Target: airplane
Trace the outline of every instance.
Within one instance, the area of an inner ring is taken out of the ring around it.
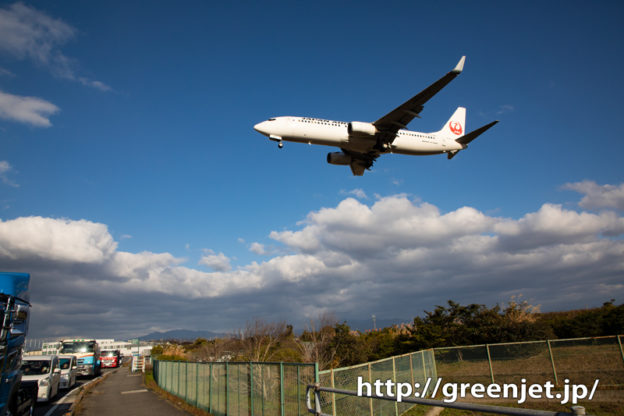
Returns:
[[[466,134],[465,129],[466,108],[460,106],[438,132],[425,133],[407,130],[407,126],[423,109],[425,103],[462,72],[466,56],[462,56],[455,68],[431,85],[389,113],[372,123],[355,121],[347,122],[328,120],[309,117],[299,117],[285,116],[271,118],[255,125],[254,129],[277,143],[281,150],[284,141],[340,147],[341,151],[328,153],[326,162],[336,165],[349,165],[354,176],[361,176],[372,167],[376,159],[382,154],[393,153],[409,155],[423,155],[446,154],[450,161],[459,151],[466,149],[469,143],[496,124],[498,120],[492,122]]]

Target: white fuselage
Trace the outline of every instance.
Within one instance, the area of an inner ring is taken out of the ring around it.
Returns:
[[[352,151],[364,153],[372,150],[377,143],[377,136],[373,134],[348,134],[348,123],[344,122],[305,117],[284,116],[269,119],[254,126],[254,129],[275,141],[287,141],[321,145],[333,146]],[[434,133],[425,133],[407,130],[399,130],[394,139],[387,147],[387,152],[411,155],[427,155],[443,153],[462,149],[465,147],[450,138],[446,138]]]

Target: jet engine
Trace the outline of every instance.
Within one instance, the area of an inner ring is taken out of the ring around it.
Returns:
[[[340,165],[347,165],[351,164],[352,160],[351,156],[342,152],[332,152],[327,154],[327,161],[329,164]]]
[[[378,131],[376,127],[372,123],[360,122],[355,121],[348,123],[348,134],[356,136],[374,136]]]

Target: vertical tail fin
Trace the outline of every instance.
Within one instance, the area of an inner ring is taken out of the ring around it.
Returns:
[[[466,109],[463,107],[458,107],[451,117],[444,125],[441,130],[435,133],[436,135],[441,136],[445,138],[452,139],[456,139],[460,137],[466,133],[466,126],[465,122],[466,116]]]

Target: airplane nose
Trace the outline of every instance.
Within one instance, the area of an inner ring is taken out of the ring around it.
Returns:
[[[265,122],[260,122],[262,123],[259,123],[254,126],[254,130],[262,134],[266,134],[265,126]]]

